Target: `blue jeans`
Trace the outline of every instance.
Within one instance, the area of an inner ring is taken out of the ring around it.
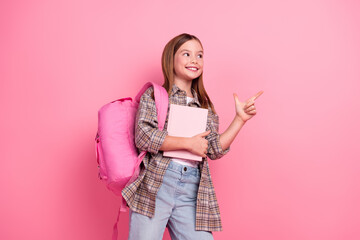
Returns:
[[[163,236],[166,226],[167,226],[172,240],[213,240],[212,233],[207,231],[195,231],[195,219],[197,196],[198,188],[200,180],[200,173],[199,169],[179,164],[171,161],[164,176],[163,182],[157,194],[156,198],[155,213],[153,219],[130,210],[129,236],[128,240],[161,240]]]

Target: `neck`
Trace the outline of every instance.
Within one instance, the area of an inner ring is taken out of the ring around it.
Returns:
[[[192,93],[191,88],[192,81],[177,79],[175,77],[174,82],[174,84],[180,88],[182,90],[186,91],[188,97],[193,97]]]

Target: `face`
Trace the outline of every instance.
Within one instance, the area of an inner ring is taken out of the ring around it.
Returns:
[[[197,40],[192,39],[186,42],[179,48],[175,54],[174,59],[175,80],[191,81],[196,78],[200,76],[203,71],[203,50],[200,44]]]

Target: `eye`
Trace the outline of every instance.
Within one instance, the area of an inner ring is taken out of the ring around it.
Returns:
[[[203,58],[203,55],[201,54],[198,55],[199,58]]]
[[[189,56],[189,53],[184,53],[183,55],[184,55],[188,54],[186,55]]]

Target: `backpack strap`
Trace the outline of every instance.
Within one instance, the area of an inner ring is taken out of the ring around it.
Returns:
[[[163,130],[167,114],[168,106],[168,94],[166,90],[161,86],[153,82],[147,82],[139,92],[135,98],[135,101],[140,102],[140,99],[144,92],[151,86],[153,86],[154,90],[154,94],[158,121],[158,129]]]
[[[159,85],[153,83],[155,100],[157,110],[158,118],[158,128],[161,130],[163,130],[165,124],[168,108],[168,104],[169,98],[166,89]]]

